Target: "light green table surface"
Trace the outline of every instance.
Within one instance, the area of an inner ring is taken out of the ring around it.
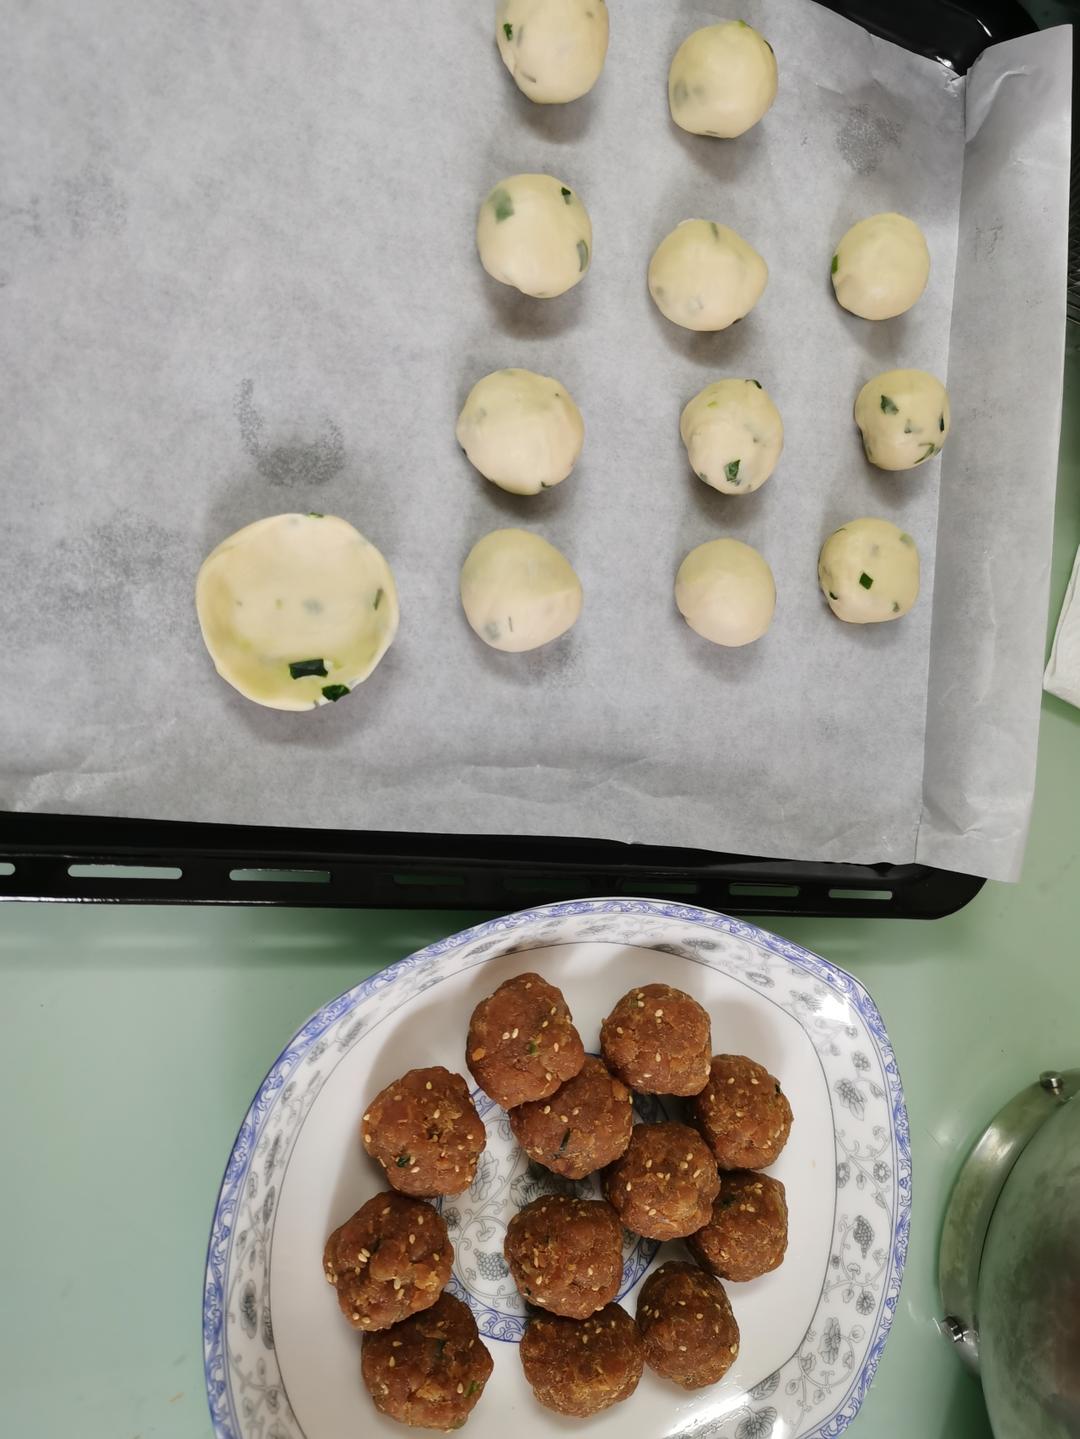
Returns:
[[[236,1128],[264,1072],[290,1034],[310,1012],[375,969],[484,916],[459,913],[58,907],[0,905],[0,1031],[6,1083],[0,1118],[0,1431],[14,1439],[205,1439],[210,1429],[203,1389],[200,1308],[204,1253],[212,1205]],[[914,1217],[910,1254],[897,1319],[873,1389],[851,1432],[859,1439],[968,1439],[989,1433],[978,1386],[965,1376],[936,1327],[935,1254],[942,1207],[965,1150],[997,1107],[1046,1067],[1080,1064],[1080,713],[1049,697],[1044,702],[1035,816],[1023,884],[988,886],[966,911],[938,923],[791,920],[772,927],[855,972],[875,996],[896,1047],[909,1105],[914,1157]],[[1053,612],[1056,616],[1080,533],[1080,363],[1070,363],[1054,567]]]

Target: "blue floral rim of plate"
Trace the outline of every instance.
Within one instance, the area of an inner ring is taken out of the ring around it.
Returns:
[[[837,1147],[837,1196],[852,1180],[859,1191],[869,1190],[888,1222],[889,1244],[874,1246],[875,1230],[866,1214],[837,1215],[830,1266],[814,1320],[799,1349],[783,1367],[747,1391],[746,1403],[714,1423],[693,1426],[693,1439],[770,1439],[780,1416],[770,1401],[781,1390],[810,1427],[800,1424],[793,1439],[835,1439],[856,1416],[875,1373],[896,1311],[908,1245],[911,1209],[911,1158],[908,1120],[898,1067],[881,1016],[866,990],[852,976],[817,955],[745,921],[686,905],[638,899],[595,899],[554,904],[491,920],[428,946],[370,977],[320,1009],[295,1034],[263,1080],[236,1137],[216,1202],[208,1246],[203,1299],[204,1368],[212,1423],[217,1439],[297,1439],[303,1432],[290,1408],[278,1374],[269,1306],[249,1278],[237,1302],[238,1341],[260,1351],[247,1370],[230,1350],[229,1270],[237,1217],[246,1201],[250,1221],[236,1243],[246,1242],[249,1228],[261,1226],[260,1242],[267,1250],[277,1190],[270,1180],[289,1141],[283,1124],[271,1139],[267,1123],[279,1104],[291,1112],[293,1130],[307,1110],[296,1080],[298,1068],[321,1057],[333,1030],[338,1048],[349,1048],[365,1031],[364,1019],[345,1025],[354,1012],[396,983],[417,994],[437,981],[437,962],[458,950],[465,959],[494,959],[509,952],[598,939],[676,954],[730,973],[766,991],[775,986],[769,962],[781,961],[806,977],[781,1005],[801,1023],[832,1068],[828,1075]],[[828,1027],[818,1014],[829,990],[845,998],[865,1026],[865,1036],[853,1024],[844,1030],[847,1040],[869,1042],[873,1056],[820,1040]],[[764,956],[758,969],[725,965],[721,940],[701,931],[749,944]],[[690,935],[658,944],[646,931],[658,921],[692,926]],[[838,1107],[872,1137],[854,1137],[841,1127]],[[525,944],[513,943],[522,930],[532,931]],[[835,1312],[838,1305],[853,1308],[855,1317]],[[253,1162],[259,1157],[265,1193]],[[863,1273],[872,1253],[876,1271]],[[233,1381],[242,1395],[239,1415]],[[835,1072],[845,1062],[851,1073]],[[581,923],[595,916],[602,924]]]

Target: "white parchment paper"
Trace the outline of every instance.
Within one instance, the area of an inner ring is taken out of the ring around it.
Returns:
[[[571,107],[533,107],[514,88],[497,57],[488,0],[389,5],[362,0],[96,0],[41,0],[0,17],[0,490],[5,536],[0,587],[0,805],[12,809],[293,825],[588,836],[816,859],[937,863],[1006,879],[1019,871],[1033,782],[1064,331],[1070,47],[1060,30],[991,49],[967,80],[876,39],[806,0],[746,0],[740,10],[776,47],[781,93],[766,122],[730,144],[686,136],[667,117],[665,71],[681,37],[726,13],[721,5],[613,0],[609,63],[594,94]],[[399,583],[403,627],[387,659],[354,697],[307,715],[280,714],[249,704],[216,677],[197,633],[192,590],[200,559],[232,529],[282,509],[341,513],[389,557]],[[559,376],[586,415],[586,452],[571,481],[533,500],[505,496],[473,473],[454,442],[454,417],[477,377],[512,364]],[[532,526],[566,551],[584,581],[585,614],[568,638],[528,657],[494,654],[469,632],[456,599],[459,565],[476,537],[506,523]],[[475,209],[495,180],[527,169],[554,172],[581,193],[594,219],[594,263],[584,283],[558,301],[532,302],[487,279],[474,254]],[[690,215],[732,224],[766,256],[771,281],[757,310],[726,334],[697,337],[667,324],[649,301],[644,272],[656,242]],[[726,499],[691,476],[677,435],[680,407],[707,381],[731,373],[760,379],[785,417],[786,451],[774,479],[753,497]],[[821,539],[847,518],[884,514],[915,534],[923,556],[923,599],[903,623],[861,628],[836,623],[816,589]],[[673,609],[672,577],[689,547],[724,533],[758,546],[774,568],[779,598],[774,628],[758,645],[729,653],[698,640]],[[858,218],[884,208],[907,212],[925,228],[934,261],[929,290],[908,316],[868,325],[836,306],[827,275],[836,239]],[[866,466],[850,409],[864,379],[896,365],[947,375],[955,419],[945,456],[904,477]]]

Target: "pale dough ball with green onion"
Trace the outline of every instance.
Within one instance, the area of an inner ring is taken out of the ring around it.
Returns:
[[[493,188],[481,205],[477,225],[477,244],[482,265],[491,277],[535,298],[550,298],[563,294],[581,281],[588,269],[592,253],[592,227],[588,212],[575,191],[551,175],[526,173],[508,177]]]
[[[475,544],[464,562],[460,579],[461,600],[469,625],[486,644],[500,651],[518,653],[538,648],[565,634],[580,616],[583,596],[579,579],[563,554],[539,535],[515,527],[490,532]]]
[[[880,518],[864,517],[848,522],[827,539],[820,552],[818,568],[819,583],[833,613],[844,622],[860,624],[885,622],[900,618],[910,611],[919,597],[920,561],[914,538],[891,522]]]
[[[940,452],[949,434],[951,419],[947,390],[935,377],[921,370],[891,370],[875,376],[862,387],[855,402],[854,419],[861,432],[867,459],[878,468],[890,471],[901,471],[919,466]]]
[[[496,21],[496,38],[500,55],[519,89],[530,99],[539,104],[567,103],[581,97],[593,88],[603,69],[609,41],[609,18],[605,0],[499,0]]]
[[[775,611],[776,591],[771,569],[758,551],[740,541],[730,538],[722,538],[699,545],[686,556],[677,573],[675,587],[676,605],[689,626],[707,641],[726,647],[740,647],[760,639],[769,628]]]
[[[782,453],[784,432],[780,412],[759,382],[752,379],[725,379],[709,384],[685,406],[680,419],[680,432],[693,472],[712,488],[728,494],[745,495],[757,490],[772,474]]]
[[[584,423],[580,412],[561,381],[523,369],[502,369],[484,377],[470,391],[457,422],[456,435],[469,460],[484,477],[510,493],[530,495],[559,484],[569,476],[579,458],[584,440]]]
[[[855,224],[841,239],[833,256],[831,267],[832,283],[838,302],[852,314],[870,320],[879,320],[895,317],[909,310],[924,293],[930,270],[930,255],[924,235],[916,222],[898,213],[888,212],[871,216]]]
[[[746,132],[763,118],[776,98],[778,76],[776,60],[771,46],[756,30],[740,19],[711,25],[695,31],[681,44],[670,65],[668,88],[670,112],[676,124],[690,133],[721,138],[734,138]]]
[[[341,699],[371,674],[395,638],[399,616],[397,592],[391,569],[378,549],[343,518],[287,513],[258,520],[223,540],[201,565],[196,584],[196,607],[203,638],[220,676],[247,698],[265,706],[283,710],[306,710]]]
[[[691,331],[708,332],[723,330],[744,317],[760,299],[768,279],[768,267],[763,259],[733,228],[703,219],[691,219],[681,222],[656,248],[648,269],[648,286],[654,302],[667,319]]]

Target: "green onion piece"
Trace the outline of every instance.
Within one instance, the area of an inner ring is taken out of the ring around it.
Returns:
[[[511,23],[504,23],[503,28],[504,33],[507,40],[511,40],[513,36],[513,28]]]
[[[714,239],[719,240],[719,229],[716,222],[709,222]]]
[[[308,512],[308,517],[317,518],[322,518],[326,516],[322,513],[316,512]]]
[[[323,658],[316,658],[289,663],[290,676],[295,680],[311,676],[317,676],[326,677],[328,673]]]
[[[883,394],[880,398],[880,407],[882,412],[886,414],[893,415],[898,413],[898,408],[891,398]]]
[[[914,539],[907,533],[902,533],[899,538],[901,543],[908,546],[914,546]]]
[[[860,576],[859,582],[862,587],[868,590],[873,586],[873,578],[864,572]]]
[[[342,684],[335,684],[322,687],[322,695],[329,701],[335,703],[346,695],[350,693],[349,687]]]
[[[838,254],[834,254],[831,264],[831,273],[834,274],[838,273],[839,263]]]
[[[577,250],[579,258],[579,271],[584,272],[589,260],[589,249],[586,241],[582,239],[577,242]]]
[[[939,429],[942,434],[945,430],[945,426],[944,415],[942,414],[939,419]]]
[[[572,191],[564,185],[561,189],[561,194],[566,204],[569,205],[572,200]]]
[[[396,1158],[396,1166],[399,1168],[406,1168],[410,1166],[412,1162],[411,1156],[402,1154]]]
[[[838,595],[831,591],[827,591],[828,595],[830,599],[835,601],[839,599]]]
[[[740,460],[736,459],[725,466],[725,476],[730,483],[738,483],[738,477],[740,465]]]
[[[932,443],[925,444],[925,452],[916,463],[920,464],[937,453],[938,447]]]
[[[470,1397],[481,1387],[478,1381],[472,1380],[470,1383],[465,1393],[466,1398]]]
[[[560,1154],[564,1154],[571,1136],[571,1129],[568,1127],[562,1137],[558,1152]]]
[[[750,379],[748,382],[756,386],[760,390],[764,388],[759,381],[755,379]]]
[[[515,214],[511,195],[505,188],[499,187],[494,190],[489,197],[494,209],[496,223],[501,222]]]
[[[899,602],[893,601],[892,612],[897,615],[900,611],[900,606]]]
[[[377,611],[384,596],[384,590],[380,586],[376,592],[373,603],[373,608]]]
[[[535,1040],[530,1040],[527,1046],[527,1053],[530,1055],[536,1055],[539,1051],[539,1047]]]

